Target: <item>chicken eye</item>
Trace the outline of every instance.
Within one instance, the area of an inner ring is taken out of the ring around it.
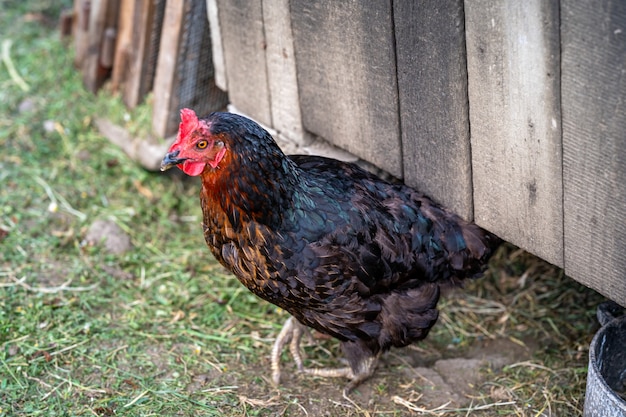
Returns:
[[[200,149],[204,149],[208,146],[208,142],[205,140],[200,140],[196,145],[197,148]]]

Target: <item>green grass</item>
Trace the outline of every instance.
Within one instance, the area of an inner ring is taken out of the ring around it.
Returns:
[[[255,298],[212,258],[202,239],[197,181],[143,170],[98,133],[91,120],[102,115],[136,133],[149,130],[150,103],[128,112],[116,97],[105,90],[94,96],[83,89],[79,73],[74,69],[71,44],[60,40],[55,26],[61,6],[71,7],[71,1],[5,1],[0,12],[1,41],[11,40],[10,60],[29,88],[23,90],[2,64],[0,68],[0,330],[0,416],[298,415],[350,415],[404,415],[408,407],[391,402],[390,393],[409,398],[394,379],[394,368],[381,373],[388,376],[371,383],[371,400],[363,404],[348,403],[338,393],[343,382],[325,382],[298,376],[277,390],[267,381],[270,346],[287,314]],[[489,382],[480,387],[476,404],[512,401],[513,405],[492,408],[471,415],[576,415],[582,409],[588,345],[595,329],[594,310],[601,297],[563,276],[558,269],[507,245],[494,260],[489,275],[443,301],[441,320],[421,349],[447,351],[449,355],[460,354],[488,339],[507,338],[533,346],[532,359],[487,376]],[[114,220],[130,237],[134,248],[121,255],[107,254],[100,246],[84,244],[87,228],[97,219]],[[307,349],[312,358],[331,362],[339,353],[335,342],[325,341]],[[444,415],[466,415],[466,410],[447,410]]]

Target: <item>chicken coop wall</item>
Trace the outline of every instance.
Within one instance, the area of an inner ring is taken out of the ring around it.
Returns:
[[[142,0],[121,4],[116,0],[75,0],[76,64],[82,67],[86,86],[95,91],[112,69],[102,66],[113,58],[102,56],[102,51],[111,50],[110,33],[118,33],[112,72],[130,106],[140,102],[152,87],[154,131],[162,137],[175,133],[179,107],[190,106],[200,113],[221,109],[226,103],[267,126],[278,139],[308,151],[323,140],[344,150],[344,157],[366,161],[417,188],[468,219],[565,270],[567,275],[626,306],[626,110],[626,2],[571,0],[481,0],[373,1],[245,0]]]
[[[501,237],[565,269],[566,274],[626,306],[626,119],[623,99],[626,95],[626,3],[601,0],[591,5],[583,0],[475,1],[448,0],[416,2],[381,0],[366,3],[298,0],[233,2],[224,0],[207,0],[216,10],[211,23],[218,26],[224,58],[221,77],[226,80],[231,104],[295,142],[303,143],[317,135],[396,176]],[[289,126],[279,124],[287,117]]]

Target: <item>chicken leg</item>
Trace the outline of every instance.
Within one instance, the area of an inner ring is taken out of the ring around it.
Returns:
[[[278,385],[280,381],[281,370],[280,369],[280,356],[283,348],[287,343],[291,342],[289,348],[291,354],[299,372],[304,372],[304,368],[303,363],[300,345],[301,339],[305,331],[307,331],[305,327],[292,317],[290,317],[285,323],[274,343],[271,354],[271,361],[272,379],[274,384]]]
[[[273,346],[271,354],[271,361],[272,379],[274,383],[278,385],[280,381],[281,372],[280,367],[280,355],[285,345],[289,342],[289,349],[299,372],[321,377],[343,377],[350,380],[349,384],[345,387],[345,392],[349,392],[366,379],[372,375],[376,367],[379,355],[358,358],[358,360],[349,361],[351,366],[340,368],[305,368],[303,364],[302,353],[300,345],[302,337],[305,333],[309,335],[307,328],[291,316],[285,323],[278,336]],[[343,343],[342,347],[345,353],[350,357],[360,355],[351,355],[354,351],[354,343]]]

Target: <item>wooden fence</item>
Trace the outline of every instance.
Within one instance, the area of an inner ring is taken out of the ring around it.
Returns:
[[[318,135],[389,172],[507,240],[564,269],[569,276],[626,306],[626,2],[603,0],[425,0],[319,1],[299,0],[208,0],[212,26],[222,40],[213,43],[218,74],[234,106],[294,141],[306,144],[307,132]]]
[[[211,38],[191,52],[211,52],[211,83],[200,83],[197,89],[200,98],[218,94],[215,87],[228,92],[228,101],[244,113],[276,131],[279,138],[307,146],[317,135],[390,173],[507,240],[564,269],[569,276],[626,306],[626,2],[606,0],[361,0],[205,0]],[[160,46],[171,44],[169,59],[159,50],[159,63],[176,62],[154,86],[155,102],[166,99],[167,115],[175,114],[184,100],[169,100],[173,86],[182,83],[180,55],[191,48],[182,46],[176,33],[201,24],[193,10],[204,12],[204,0],[136,0],[137,10],[166,8]],[[162,135],[176,126],[170,120],[156,131]],[[140,25],[141,13],[135,12],[135,25]],[[164,40],[166,27],[172,32]]]

